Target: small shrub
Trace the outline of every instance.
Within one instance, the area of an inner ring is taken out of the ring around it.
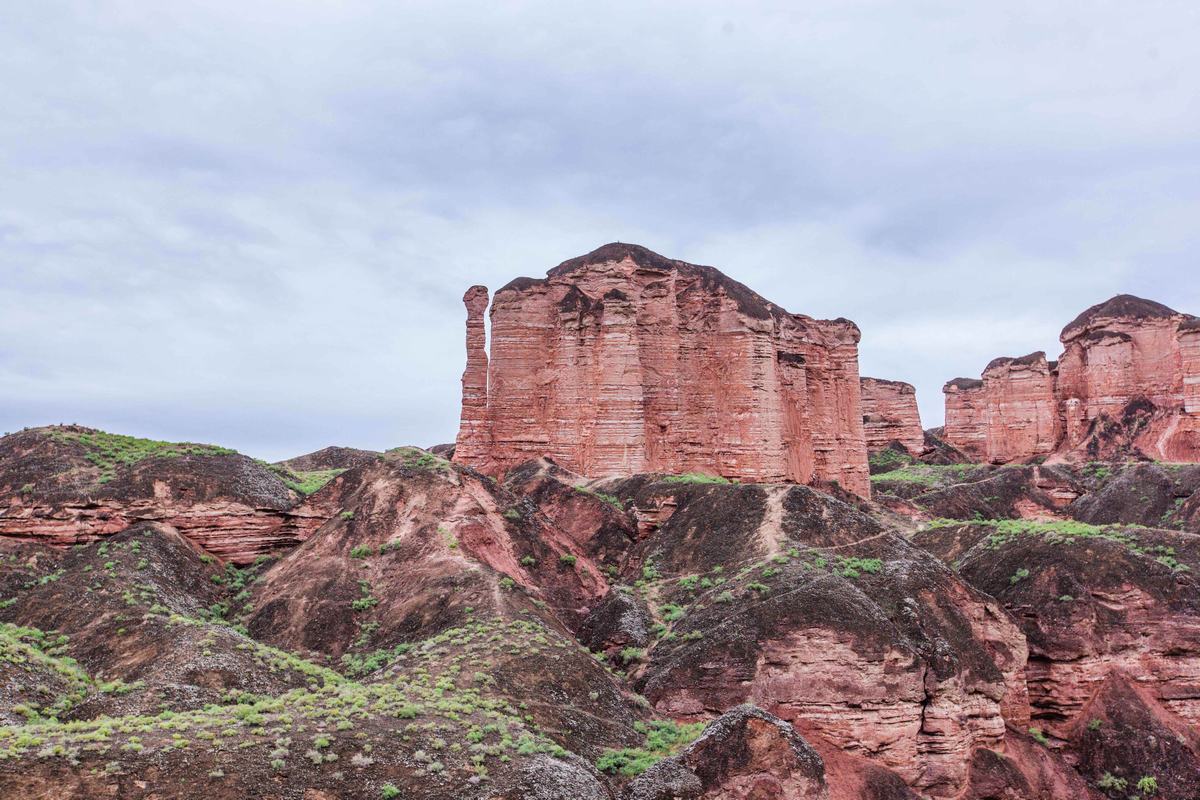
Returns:
[[[689,484],[730,484],[729,480],[723,477],[702,473],[695,472],[676,475],[668,475],[661,480],[666,483]]]
[[[400,789],[390,782],[384,784],[381,788],[381,797],[384,800],[392,800],[400,796]]]
[[[344,520],[352,520],[355,516],[355,512],[347,510],[340,512],[340,518]]]
[[[1014,585],[1030,576],[1030,571],[1026,568],[1020,568],[1009,578],[1010,584]]]
[[[1040,744],[1044,746],[1049,746],[1049,740],[1040,728],[1036,727],[1030,727],[1028,730],[1029,735]]]
[[[560,564],[571,567],[575,565],[577,561],[577,557],[570,554],[562,554],[559,558]]]
[[[352,548],[349,554],[351,558],[362,559],[374,555],[374,549],[368,545],[359,545]]]
[[[1159,788],[1155,777],[1151,776],[1142,776],[1135,786],[1139,793],[1145,796],[1156,794]]]

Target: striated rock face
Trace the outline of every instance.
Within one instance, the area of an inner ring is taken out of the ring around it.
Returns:
[[[918,533],[914,541],[957,565],[961,575],[977,588],[999,599],[1023,628],[1030,650],[1025,673],[1033,722],[1055,738],[1066,739],[1085,705],[1115,668],[1129,673],[1168,711],[1193,726],[1200,722],[1200,595],[1194,571],[1200,567],[1200,537],[1180,532],[1139,528],[1090,528],[1078,525],[969,523],[957,526],[937,527]]]
[[[1127,674],[1115,672],[1105,682],[1083,711],[1069,746],[1081,772],[1094,784],[1101,784],[1106,774],[1110,776],[1109,784],[1123,785],[1125,792],[1110,791],[1109,796],[1138,795],[1138,783],[1146,776],[1153,777],[1157,788],[1151,796],[1165,800],[1189,800],[1200,796],[1200,731],[1167,712]]]
[[[1024,684],[1020,677],[1026,658],[1025,638],[992,599],[970,588],[942,564],[849,505],[802,486],[694,485],[635,478],[603,485],[603,490],[625,500],[650,524],[632,562],[660,608],[685,609],[650,648],[634,682],[659,713],[677,719],[704,720],[748,701],[794,724],[804,737],[820,737],[840,749],[894,771],[923,795],[953,797],[963,788],[973,748],[999,746],[1004,737],[1005,718],[1025,720]]]
[[[945,421],[942,438],[950,445],[975,460],[984,460],[987,450],[986,409],[986,398],[983,381],[969,378],[957,378],[945,384],[943,390],[945,397]]]
[[[984,372],[982,382],[959,378],[946,384],[946,438],[951,444],[980,459],[1000,463],[1057,453],[1088,458],[1131,456],[1168,461],[1200,461],[1200,320],[1157,303],[1121,294],[1084,312],[1063,330],[1060,339],[1065,350],[1057,362],[1047,362],[1043,353],[994,360]]]
[[[894,442],[898,443],[911,455],[919,455],[925,450],[925,434],[921,425],[914,386],[907,383],[868,377],[862,377],[860,384],[864,431],[867,449],[873,452],[887,447]]]
[[[730,710],[709,724],[698,739],[677,756],[658,764],[631,784],[623,800],[671,800],[682,797],[710,800],[767,800],[771,798],[828,798],[824,765],[820,756],[788,723],[751,705],[743,705]]]
[[[108,434],[75,425],[26,430],[0,439],[0,535],[62,547],[106,537],[144,520],[168,524],[213,554],[238,563],[248,563],[260,555],[298,543],[325,520],[320,507],[305,503],[266,465],[232,451],[206,445],[159,443]]]
[[[467,367],[463,377],[463,415],[454,460],[495,475],[529,459],[547,455],[566,468],[595,478],[649,472],[702,472],[751,481],[835,482],[863,496],[869,492],[857,359],[858,328],[848,320],[823,321],[789,313],[712,268],[667,259],[635,245],[611,244],[552,269],[544,279],[519,278],[497,291],[492,301],[490,363],[484,349],[483,312],[488,295],[482,286],[467,292]]]

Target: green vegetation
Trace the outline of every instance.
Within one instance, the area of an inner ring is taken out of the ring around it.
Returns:
[[[99,483],[107,483],[116,477],[118,469],[130,467],[147,458],[171,458],[185,456],[216,456],[237,455],[235,450],[212,445],[158,441],[98,431],[84,432],[53,430],[49,435],[56,441],[78,444],[86,450],[85,458],[99,469]]]
[[[671,721],[654,721],[647,723],[635,722],[635,729],[645,736],[643,746],[635,748],[609,749],[599,757],[595,765],[599,771],[634,778],[659,761],[677,753],[697,738],[704,730],[704,723],[682,724]]]
[[[856,578],[862,573],[876,574],[882,570],[883,562],[877,558],[866,558],[837,556],[837,569],[843,577]]]
[[[1047,747],[1050,743],[1048,738],[1040,728],[1036,727],[1030,727],[1028,730],[1029,735],[1040,744]]]
[[[1105,772],[1097,783],[1097,787],[1106,792],[1112,792],[1123,793],[1127,786],[1127,780],[1113,775],[1109,772]]]
[[[1157,793],[1159,787],[1156,778],[1152,776],[1142,776],[1136,785],[1137,791],[1144,796],[1148,796]]]
[[[381,798],[384,800],[393,800],[401,795],[400,789],[390,782],[384,784],[381,788]]]
[[[282,466],[266,464],[261,462],[277,474],[287,487],[304,496],[310,495],[322,488],[332,480],[346,471],[346,469],[337,469],[302,471],[292,470]]]
[[[567,554],[561,554],[558,561],[564,566],[573,567],[577,562],[577,558],[575,555]]]
[[[871,483],[886,482],[898,482],[916,484],[931,487],[960,482],[981,467],[975,464],[929,465],[916,464],[908,464],[887,472],[871,475]]]
[[[448,472],[453,470],[449,461],[420,448],[409,446],[402,446],[386,451],[386,456],[397,460],[408,468],[433,472]]]
[[[992,530],[982,544],[990,549],[999,549],[1021,536],[1041,536],[1050,544],[1066,544],[1091,540],[1106,540],[1122,545],[1134,554],[1147,556],[1175,572],[1190,571],[1190,567],[1178,560],[1175,549],[1169,546],[1144,544],[1138,536],[1143,527],[1135,525],[1096,525],[1070,520],[1041,521],[1027,520],[975,520],[969,523],[957,520],[937,519],[927,524],[928,529],[970,524],[987,526]]]
[[[890,448],[886,448],[869,455],[869,463],[870,471],[874,474],[881,474],[900,469],[912,463],[912,457],[906,454]]]
[[[577,491],[595,498],[607,504],[620,512],[624,512],[625,508],[621,500],[615,496],[594,490],[581,485],[572,487]]]
[[[216,752],[248,749],[275,772],[286,769],[293,754],[292,740],[312,743],[302,756],[322,765],[337,761],[349,742],[336,736],[335,731],[352,731],[371,721],[396,734],[399,746],[428,773],[463,770],[486,780],[489,766],[541,753],[561,758],[568,753],[545,736],[504,694],[497,691],[489,670],[503,652],[546,657],[572,646],[534,621],[493,619],[447,630],[398,654],[387,672],[366,685],[309,664],[310,670],[331,676],[324,686],[293,689],[273,698],[231,690],[220,703],[193,710],[60,722],[41,714],[35,723],[0,727],[0,762],[20,758],[58,759],[74,764],[84,750],[101,762],[132,752],[165,753],[208,741]],[[370,744],[363,743],[351,760],[357,767],[369,762]],[[154,616],[171,624],[206,625],[201,621]],[[246,639],[246,647],[270,649]],[[42,634],[49,639],[58,647],[58,637]],[[380,788],[382,796],[398,797]]]
[[[352,610],[356,612],[361,612],[366,611],[378,605],[380,600],[372,594],[372,588],[370,582],[365,580],[360,580],[359,583],[361,596],[351,603]]]
[[[687,484],[731,484],[730,480],[720,476],[706,474],[704,473],[693,472],[676,475],[671,475],[665,476],[661,479],[664,483]]]
[[[371,546],[363,544],[364,545],[357,545],[350,550],[349,557],[357,559],[364,559],[375,554],[375,550]]]
[[[1022,580],[1027,579],[1030,575],[1030,571],[1026,568],[1019,568],[1009,579],[1010,584],[1016,584]]]

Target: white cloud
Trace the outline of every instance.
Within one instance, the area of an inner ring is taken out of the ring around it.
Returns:
[[[941,383],[959,374],[975,375],[992,356],[1056,348],[1057,330],[1084,307],[1118,291],[1134,291],[1186,310],[1200,310],[1194,259],[1200,198],[1200,112],[1189,77],[1200,71],[1192,34],[1200,9],[1173,3],[999,4],[851,2],[715,4],[612,4],[593,14],[562,3],[126,2],[45,2],[6,10],[0,29],[0,390],[0,430],[66,419],[160,437],[213,440],[273,459],[334,442],[377,447],[448,440],[454,435],[462,354],[462,291],[473,282],[496,287],[519,274],[535,274],[609,240],[637,241],[672,256],[718,266],[793,312],[854,318],[863,329],[862,371],[916,382],[927,422],[939,421]]]

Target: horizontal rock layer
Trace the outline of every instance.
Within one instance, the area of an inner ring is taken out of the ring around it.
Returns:
[[[491,359],[484,349],[485,288],[476,286],[467,293],[467,366],[463,376],[463,414],[454,460],[495,475],[544,454],[570,470],[596,478],[650,472],[703,472],[750,481],[834,482],[865,496],[869,490],[857,360],[858,328],[848,320],[823,321],[788,313],[714,269],[667,259],[636,246],[613,244],[553,269],[545,279],[520,278],[497,291],[491,303]]]
[[[907,383],[868,377],[863,377],[860,382],[864,429],[866,445],[870,452],[888,447],[893,442],[899,443],[912,455],[920,455],[925,449],[924,431],[921,424],[914,386]]]
[[[1058,361],[1048,361],[1041,351],[1019,358],[999,358],[987,366],[981,380],[957,379],[946,384],[946,440],[973,457],[998,464],[1056,453],[1090,458],[1132,455],[1173,462],[1200,462],[1200,326],[1195,318],[1152,302],[1123,294],[1086,311],[1064,329],[1060,337],[1064,350]]]

